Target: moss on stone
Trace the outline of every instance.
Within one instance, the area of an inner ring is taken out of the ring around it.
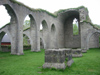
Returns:
[[[63,9],[61,9],[55,12],[54,14],[57,15],[60,13],[66,12],[72,10],[76,10],[77,11],[82,8],[85,8],[88,13],[88,9],[86,7],[82,6],[81,6],[77,8],[75,8]]]
[[[82,6],[81,6],[77,8],[76,8],[62,9],[60,10],[55,12],[54,14],[42,9],[37,9],[31,8],[28,6],[27,6],[24,4],[15,0],[10,0],[11,2],[16,3],[19,5],[25,6],[25,7],[34,12],[44,12],[48,14],[49,15],[54,16],[52,17],[57,17],[58,15],[58,14],[66,12],[72,10],[76,10],[77,11],[82,8],[86,8],[85,9],[88,13],[88,9],[86,7]],[[90,15],[86,16],[86,20],[82,21],[85,22],[90,23],[94,28],[99,29],[100,29],[100,28],[97,28],[99,27],[91,23],[91,20],[89,16]],[[7,24],[0,28],[0,30],[8,25],[10,25],[10,23]],[[30,27],[24,30],[24,31],[28,30]]]
[[[54,14],[47,11],[48,10],[40,9],[34,9],[36,10],[32,10],[35,11],[44,12],[54,17],[56,17],[58,16]]]
[[[31,7],[27,6],[24,4],[15,0],[10,0],[11,2],[16,3],[20,5],[24,6],[30,10],[34,12],[44,12],[48,14],[49,15],[54,16],[52,17],[57,17],[59,13],[61,13],[65,12],[69,10],[73,10],[71,9],[77,10],[83,8],[85,8],[87,12],[89,10],[86,8],[87,7],[81,6],[77,8],[72,8],[66,9],[62,9],[54,13],[54,14],[47,11],[48,10],[39,9],[29,8]]]
[[[10,25],[10,23],[7,23],[7,24],[1,27],[0,30],[4,28],[8,25]]]
[[[31,10],[33,9],[28,6],[22,3],[15,0],[10,0],[11,2],[16,3],[19,5],[25,6],[26,7]]]
[[[24,31],[25,31],[31,28],[29,27],[23,30]]]
[[[85,20],[82,22],[88,23],[92,26],[94,26],[92,27],[98,30],[100,29],[100,26],[96,24],[91,23],[93,22],[88,22]]]
[[[31,8],[28,6],[27,6],[24,4],[15,0],[10,0],[11,2],[16,3],[20,5],[24,6],[30,10],[34,12],[45,12],[50,15],[54,17],[55,17],[57,16],[45,10],[41,9],[37,9]]]

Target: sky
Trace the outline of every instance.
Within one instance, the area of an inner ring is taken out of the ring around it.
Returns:
[[[59,10],[60,9],[77,8],[75,7],[83,6],[87,7],[89,11],[89,15],[92,21],[92,23],[100,25],[100,0],[16,0],[32,8],[36,8],[34,9],[40,8],[48,11],[52,13],[54,13],[54,12]],[[10,16],[6,13],[8,12],[4,10],[6,9],[2,6],[0,6],[0,27],[1,27],[9,22],[10,22]]]

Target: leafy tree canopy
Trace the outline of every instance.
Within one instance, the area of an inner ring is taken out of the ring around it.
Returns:
[[[30,27],[30,20],[26,20],[24,21],[23,30],[24,30]]]

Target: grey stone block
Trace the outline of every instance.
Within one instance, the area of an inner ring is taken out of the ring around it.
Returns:
[[[82,51],[82,53],[87,53],[87,49],[83,48]]]
[[[72,49],[71,48],[67,48],[66,50],[65,48],[65,52],[66,58],[68,58],[67,62],[67,66],[70,67],[74,61],[73,62],[72,55]]]
[[[72,49],[72,57],[82,57],[82,49]]]
[[[69,61],[68,59],[67,66],[70,67],[74,61],[71,59]]]
[[[65,69],[66,67],[65,63],[45,63],[44,65],[43,63],[43,68],[52,68],[61,69]]]
[[[45,50],[45,65],[44,63],[43,68],[52,68],[61,69],[65,69],[65,66],[66,68],[64,61],[65,63],[65,50],[57,49],[49,49]]]
[[[52,68],[61,69],[65,69],[66,66],[65,66],[66,63],[68,67],[70,67],[73,62],[72,57],[72,53],[71,49],[68,49],[64,48],[62,49],[49,49],[45,50],[45,65],[44,63],[43,68]],[[66,62],[65,64],[65,59],[68,58],[67,63]],[[51,52],[51,53],[50,54],[50,52]]]

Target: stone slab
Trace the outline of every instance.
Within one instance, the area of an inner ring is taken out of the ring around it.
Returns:
[[[61,69],[65,69],[66,67],[65,63],[45,63],[43,66],[43,68],[50,68]]]

